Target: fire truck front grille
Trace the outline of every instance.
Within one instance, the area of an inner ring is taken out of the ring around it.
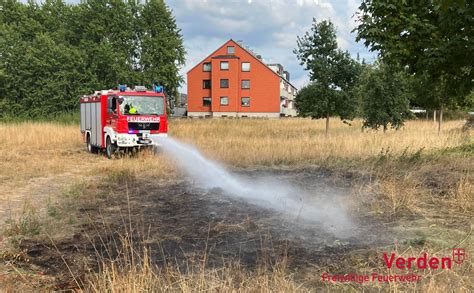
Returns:
[[[128,125],[129,130],[159,130],[159,123],[157,123],[151,122],[153,123],[147,122],[129,122]]]

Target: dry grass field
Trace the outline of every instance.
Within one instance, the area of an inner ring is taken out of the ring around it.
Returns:
[[[361,122],[356,120],[351,127],[338,120],[332,120],[329,139],[324,136],[324,120],[293,119],[289,120],[183,120],[179,121],[170,128],[172,135],[197,146],[208,154],[233,166],[295,164],[319,164],[330,159],[355,160],[365,159],[376,156],[383,152],[387,152],[396,156],[406,152],[411,153],[420,150],[432,150],[457,146],[466,141],[466,135],[459,131],[464,122],[458,121],[445,123],[445,135],[439,136],[431,121],[410,121],[402,131],[390,131],[384,135],[380,132],[368,131],[360,132]]]
[[[159,265],[155,264],[150,237],[150,226],[141,225],[144,231],[138,237],[132,223],[150,223],[139,216],[139,211],[166,200],[167,190],[158,201],[150,191],[170,186],[179,190],[184,175],[165,154],[143,153],[137,156],[108,160],[100,155],[87,154],[77,125],[62,125],[51,123],[36,123],[0,124],[4,138],[0,142],[0,185],[0,219],[2,223],[0,289],[24,288],[28,290],[80,288],[87,291],[137,292],[142,291],[243,291],[260,292],[316,291],[321,289],[356,290],[425,291],[436,292],[474,290],[471,258],[454,270],[420,270],[424,281],[414,284],[392,283],[381,284],[325,283],[320,281],[321,272],[329,271],[343,273],[395,273],[385,269],[380,261],[380,252],[394,250],[405,256],[417,256],[424,251],[437,256],[449,255],[451,247],[464,247],[469,254],[474,251],[473,230],[474,200],[473,196],[474,146],[472,133],[460,131],[464,121],[447,121],[440,136],[432,121],[409,121],[402,130],[385,132],[361,131],[359,120],[350,125],[332,119],[329,138],[324,135],[324,121],[303,119],[261,120],[197,120],[170,120],[170,136],[194,145],[208,157],[221,162],[230,169],[240,172],[255,170],[297,172],[311,168],[320,172],[336,185],[344,182],[350,185],[350,212],[362,221],[380,223],[379,227],[389,227],[397,240],[377,247],[351,247],[332,248],[327,252],[333,260],[324,261],[324,256],[312,259],[313,253],[303,247],[287,247],[288,252],[274,256],[257,256],[261,261],[253,269],[243,265],[238,258],[226,258],[220,266],[208,266],[212,258],[208,249],[212,239],[209,230],[226,229],[226,235],[236,234],[251,235],[253,219],[240,219],[231,226],[195,227],[208,237],[198,261],[190,259],[186,262],[186,269],[172,261]],[[87,255],[96,255],[92,265],[79,265],[85,254],[69,247],[97,243],[84,236],[95,234],[89,231],[97,232],[97,242],[106,247],[111,235],[118,235],[105,254],[98,252],[97,245],[87,251]],[[177,239],[186,224],[178,221],[175,225]],[[49,258],[43,257],[40,247],[51,247]],[[50,269],[55,265],[64,265],[63,271]],[[302,265],[297,260],[305,257],[311,260]],[[299,258],[294,249],[306,251]],[[149,195],[150,201],[140,198],[141,194]],[[157,232],[166,228],[156,225]]]

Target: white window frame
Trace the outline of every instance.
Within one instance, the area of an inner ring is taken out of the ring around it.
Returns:
[[[227,61],[221,61],[220,64],[220,70],[227,70],[225,71],[229,70],[229,62]],[[223,68],[224,63],[225,64],[228,66],[225,68]]]
[[[229,97],[227,96],[221,96],[220,99],[220,105],[223,106],[228,106],[229,104]],[[227,101],[227,103],[223,104],[223,99],[226,99]]]

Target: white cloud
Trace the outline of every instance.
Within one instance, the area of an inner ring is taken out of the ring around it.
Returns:
[[[297,78],[292,80],[291,83],[296,87],[299,89],[300,89],[306,85],[309,84],[309,77],[306,75],[301,75],[301,76]]]
[[[291,49],[295,47],[295,36],[293,33],[287,32],[274,32],[273,35],[273,37],[275,41],[274,45],[275,45],[280,48],[291,48]]]
[[[298,6],[318,6],[322,8],[326,8],[331,9],[332,7],[332,5],[330,3],[322,1],[316,0],[297,0],[296,2]],[[291,1],[290,2],[291,4]]]
[[[301,36],[310,29],[313,17],[317,20],[329,19],[337,26],[338,44],[342,49],[347,50],[354,56],[358,53],[368,59],[374,54],[368,52],[362,45],[355,42],[355,36],[351,31],[355,26],[355,22],[352,17],[356,11],[359,4],[358,0],[338,0],[334,1],[310,0],[171,0],[166,3],[172,8],[178,24],[182,31],[187,52],[187,61],[185,66],[181,71],[184,75],[191,68],[229,39],[242,40],[258,54],[262,55],[265,60],[281,63],[290,73],[293,85],[302,86],[308,81],[307,73],[303,69],[293,52],[296,45],[296,36]],[[181,90],[186,91],[185,84]]]
[[[350,41],[349,41],[346,39],[342,37],[337,37],[337,40],[336,38],[338,45],[338,47],[344,50],[349,50],[350,48]]]

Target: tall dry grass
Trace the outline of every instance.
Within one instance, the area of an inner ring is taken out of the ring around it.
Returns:
[[[304,164],[319,163],[328,159],[335,158],[344,160],[351,159],[363,159],[378,155],[382,152],[387,152],[394,155],[399,155],[405,152],[415,152],[421,149],[430,150],[457,146],[466,140],[466,135],[461,132],[463,121],[454,121],[446,122],[444,126],[444,133],[438,135],[436,127],[431,121],[408,121],[403,129],[397,131],[393,130],[386,133],[373,131],[361,131],[361,121],[354,121],[351,127],[334,118],[331,122],[330,136],[326,138],[324,133],[325,125],[323,120],[297,119],[283,119],[281,120],[183,120],[173,121],[170,125],[170,135],[196,145],[210,156],[235,166],[286,164]]]
[[[208,156],[229,165],[242,167],[260,165],[303,165],[316,164],[327,165],[331,162],[343,162],[347,166],[351,160],[363,160],[368,158],[398,156],[458,146],[469,139],[469,135],[460,131],[463,121],[450,121],[445,123],[443,133],[438,135],[436,126],[430,121],[408,121],[403,129],[396,131],[381,132],[369,131],[361,132],[361,121],[356,121],[350,126],[336,119],[332,119],[329,138],[324,136],[325,125],[323,120],[298,119],[264,120],[226,119],[216,120],[190,119],[188,120],[171,120],[169,127],[171,136],[195,145]],[[43,122],[29,123],[0,123],[0,131],[3,135],[0,145],[0,160],[2,164],[0,171],[0,184],[5,187],[0,193],[11,193],[17,189],[36,184],[30,180],[39,177],[54,180],[63,178],[65,182],[76,177],[95,177],[100,174],[127,172],[137,174],[147,174],[163,178],[177,176],[172,162],[165,157],[148,154],[130,158],[126,156],[119,160],[106,160],[104,156],[87,154],[78,125],[65,125]],[[468,190],[463,184],[460,190]]]
[[[2,164],[0,171],[0,184],[8,186],[8,188],[23,187],[32,179],[39,177],[63,176],[66,172],[69,177],[96,176],[98,173],[105,174],[110,171],[118,171],[126,169],[134,173],[142,172],[145,168],[156,175],[165,175],[173,168],[163,159],[150,154],[144,154],[133,158],[126,156],[119,160],[108,160],[102,155],[93,155],[87,153],[78,125],[64,125],[55,123],[39,122],[29,122],[27,123],[0,123],[0,132],[4,135],[0,143],[0,160]]]
[[[229,260],[225,265],[219,268],[206,268],[205,259],[196,261],[202,265],[191,264],[191,260],[185,267],[174,265],[172,258],[168,264],[162,267],[155,266],[150,258],[150,253],[146,248],[138,249],[128,242],[122,245],[121,249],[122,255],[118,260],[109,260],[101,259],[100,264],[100,273],[92,274],[80,285],[88,292],[311,292],[308,288],[303,288],[303,282],[297,282],[293,279],[286,266],[286,259],[283,258],[271,267],[263,265],[254,272],[249,271],[240,265],[238,261]]]
[[[408,121],[402,130],[384,133],[372,131],[360,132],[361,121],[355,121],[351,127],[334,118],[331,122],[330,134],[327,139],[324,135],[324,121],[303,119],[261,120],[172,120],[169,127],[170,135],[197,146],[210,156],[236,166],[286,164],[318,163],[328,158],[352,159],[365,158],[385,152],[400,154],[405,151],[430,150],[458,146],[466,139],[466,135],[458,130],[462,127],[463,121],[447,121],[444,126],[444,133],[438,135],[435,125],[430,121]],[[65,125],[43,122],[0,123],[0,130],[3,136],[0,142],[0,159],[3,165],[0,171],[0,181],[17,177],[30,177],[59,172],[91,162],[97,164],[101,157],[88,155],[87,156],[78,125]]]
[[[153,267],[146,253],[140,260],[140,264],[123,266],[114,262],[104,262],[100,273],[89,277],[83,286],[86,292],[222,292],[365,292],[454,292],[470,292],[472,285],[468,275],[473,264],[469,260],[465,263],[466,269],[459,269],[440,271],[429,270],[416,272],[422,278],[420,282],[407,283],[399,282],[386,283],[375,281],[370,281],[363,284],[352,282],[318,282],[325,270],[315,270],[308,272],[306,278],[302,280],[295,280],[288,269],[279,261],[273,268],[265,267],[251,273],[237,263],[230,263],[219,269],[203,269],[192,270],[186,273],[173,266],[162,268]],[[356,267],[350,271],[370,275],[375,272],[380,275],[404,275],[408,272],[383,269],[373,269],[366,264]],[[426,250],[407,249],[402,255],[409,257],[427,252]],[[445,257],[445,251],[441,252],[428,249],[428,254]],[[347,271],[342,274],[351,273]]]
[[[361,121],[355,121],[351,127],[335,119],[331,120],[330,136],[326,139],[324,121],[304,119],[260,120],[198,120],[171,120],[169,127],[171,136],[195,145],[210,157],[232,166],[323,164],[330,160],[351,161],[361,161],[372,158],[398,157],[420,151],[431,151],[459,146],[471,138],[460,130],[463,121],[452,121],[444,123],[444,132],[439,136],[436,127],[431,121],[408,121],[403,129],[386,133],[371,131],[360,132]],[[53,177],[47,183],[53,186],[57,176],[69,173],[68,181],[90,176],[119,181],[122,177],[144,175],[165,180],[178,175],[172,163],[166,157],[145,153],[137,157],[125,157],[115,160],[107,160],[103,156],[87,154],[77,125],[63,125],[48,123],[2,123],[0,127],[3,138],[0,142],[0,158],[2,165],[0,172],[1,196],[3,192],[17,193],[22,186],[34,185],[30,179],[40,177]],[[214,270],[199,270],[186,274],[173,267],[158,270],[152,267],[145,251],[141,258],[141,265],[133,265],[125,260],[120,264],[103,260],[101,273],[91,276],[86,286],[90,291],[117,291],[124,292],[181,290],[185,292],[206,291],[256,291],[263,292],[304,290],[298,282],[293,281],[284,266],[269,268],[256,273],[250,273],[233,264]],[[417,207],[421,196],[418,174],[422,171],[431,172],[432,166],[422,166],[419,172],[413,172],[401,180],[393,178],[381,182],[378,192],[382,193],[383,202],[389,207],[380,208],[382,213],[386,211],[396,213],[408,207]],[[470,174],[466,173],[458,178],[450,195],[449,203],[458,207],[460,202],[466,213],[472,212],[472,186]],[[433,284],[446,288],[453,284],[449,281],[431,281],[415,289],[434,291]],[[341,286],[342,290],[353,290],[356,288]],[[452,164],[460,164],[463,160],[458,160]],[[407,288],[388,288],[395,290]],[[327,286],[332,289],[339,287]]]
[[[453,160],[446,159],[440,162],[425,162],[405,165],[401,163],[419,160],[423,154],[457,147],[473,140],[469,133],[461,131],[464,121],[449,121],[444,123],[443,132],[439,135],[436,125],[431,121],[421,120],[407,121],[404,127],[398,131],[392,130],[386,132],[369,130],[361,131],[362,121],[356,120],[349,125],[332,118],[329,137],[325,136],[325,120],[297,119],[265,120],[226,119],[204,120],[200,118],[191,120],[174,120],[170,125],[170,135],[196,146],[208,156],[231,166],[244,167],[258,165],[318,165],[331,168],[354,169],[358,172],[377,172],[381,183],[376,186],[386,210],[395,213],[407,210],[416,210],[421,195],[429,194],[422,187],[432,174],[446,169],[446,164],[456,171],[447,174],[440,185],[450,188],[450,181],[456,182],[460,180],[459,175],[466,179],[459,185],[456,204],[465,209],[472,210],[473,205],[471,201],[474,197],[467,181],[471,180],[473,172],[462,175],[459,170],[472,170],[473,158],[457,158]],[[376,171],[373,167],[377,164],[382,165]]]
[[[0,130],[3,136],[0,142],[0,159],[2,163],[2,167],[0,170],[0,183],[4,183],[8,181],[16,181],[16,179],[25,179],[52,174],[57,174],[73,168],[88,159],[87,157],[78,156],[83,148],[79,127],[74,125],[64,125],[48,123],[43,122],[39,123],[30,122],[28,123],[0,123]]]
[[[85,281],[81,280],[79,285],[87,292],[231,292],[305,292],[334,291],[351,292],[356,291],[383,292],[387,291],[402,292],[408,291],[419,292],[445,292],[450,291],[469,292],[473,287],[470,275],[472,271],[472,262],[469,258],[460,266],[455,266],[449,270],[406,270],[393,268],[389,269],[380,264],[375,266],[373,261],[356,255],[359,252],[346,252],[344,259],[338,258],[341,263],[336,262],[330,267],[321,267],[317,265],[299,268],[295,271],[289,268],[289,256],[285,254],[272,261],[264,261],[252,271],[244,267],[236,260],[229,259],[219,268],[206,267],[206,252],[202,259],[189,259],[186,264],[176,265],[174,259],[167,259],[164,265],[160,266],[154,265],[150,255],[150,251],[146,247],[140,247],[128,231],[121,238],[116,247],[121,255],[115,259],[98,258],[100,269],[98,273],[88,275]],[[361,284],[354,282],[333,282],[321,281],[321,275],[328,271],[332,274],[347,274],[351,273],[369,275],[376,273],[380,275],[402,275],[413,274],[421,276],[421,280],[417,282],[386,282],[371,281]],[[418,246],[407,245],[395,243],[393,247],[385,247],[379,251],[374,248],[371,252],[373,258],[378,257],[384,252],[393,251],[398,255],[406,257],[421,256],[424,252],[431,256],[443,257],[450,256],[451,247],[440,248],[429,244]],[[470,235],[456,243],[456,247],[473,248],[469,243]]]

